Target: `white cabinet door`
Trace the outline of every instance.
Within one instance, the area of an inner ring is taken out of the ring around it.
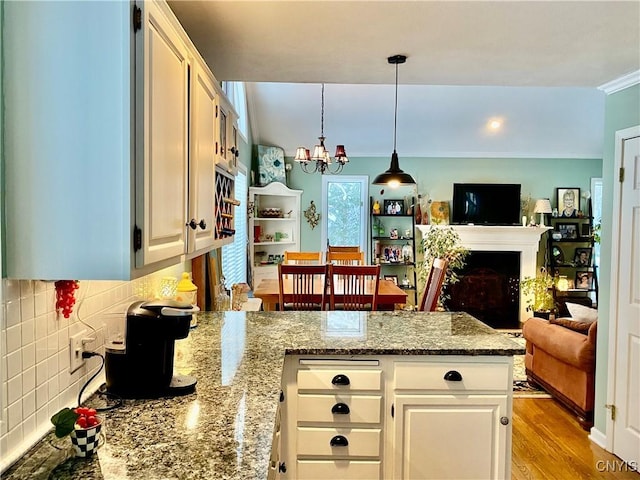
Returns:
[[[473,479],[484,480],[505,478],[504,457],[511,431],[511,424],[503,425],[500,420],[507,414],[508,395],[396,395],[394,402],[395,413],[393,478],[422,480],[433,479],[450,479],[454,480]]]
[[[138,186],[142,185],[142,211],[138,205],[136,218],[143,215],[142,227],[142,249],[136,253],[136,265],[139,267],[180,255],[185,252],[186,245],[188,130],[188,50],[170,21],[154,2],[145,2],[143,10],[143,31],[136,34],[137,48],[142,41],[144,63],[142,88],[143,108],[136,111],[143,116],[137,120],[137,125],[144,133],[137,138],[143,138],[143,167],[137,178]]]
[[[214,210],[215,200],[215,155],[216,123],[215,114],[217,99],[214,83],[206,68],[196,61],[193,66],[192,73],[191,106],[191,153],[189,169],[189,204],[188,253],[205,249],[210,249],[214,243],[215,214]]]

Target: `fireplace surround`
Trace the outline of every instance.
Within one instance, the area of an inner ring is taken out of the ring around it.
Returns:
[[[526,277],[532,277],[536,275],[538,266],[537,257],[542,235],[551,228],[547,227],[497,226],[447,225],[448,226],[417,225],[415,229],[419,232],[416,236],[419,244],[422,237],[432,228],[453,228],[460,238],[462,245],[472,252],[476,251],[503,252],[518,252],[520,256],[520,266],[519,279],[522,280]],[[524,322],[531,314],[525,310],[527,302],[520,293],[519,316],[520,323]]]

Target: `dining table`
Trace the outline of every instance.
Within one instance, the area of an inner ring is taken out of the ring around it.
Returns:
[[[407,300],[407,292],[400,288],[391,280],[380,279],[378,289],[377,310],[394,310],[397,304],[406,304]],[[263,308],[264,311],[276,311],[279,300],[279,282],[277,278],[265,278],[254,289],[253,296],[262,300]],[[322,291],[324,281],[321,277],[314,280],[314,291],[318,292]],[[292,278],[284,278],[284,286],[285,292],[291,292]],[[335,286],[334,294],[337,298],[337,304],[341,294],[340,281]],[[373,281],[369,281],[365,287],[365,292],[370,292],[373,287]],[[327,304],[328,300],[329,292],[327,292]]]

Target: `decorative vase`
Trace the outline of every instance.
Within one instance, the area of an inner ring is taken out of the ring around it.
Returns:
[[[83,428],[76,426],[70,435],[72,443],[76,456],[81,457],[89,457],[96,451],[99,446],[100,440],[100,435],[102,427],[102,422],[101,422],[91,427]]]

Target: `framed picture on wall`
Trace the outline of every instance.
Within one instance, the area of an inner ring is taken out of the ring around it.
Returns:
[[[561,217],[566,217],[570,218],[577,217],[580,206],[580,188],[570,187],[558,187],[556,190],[556,202],[558,210],[558,215]]]

